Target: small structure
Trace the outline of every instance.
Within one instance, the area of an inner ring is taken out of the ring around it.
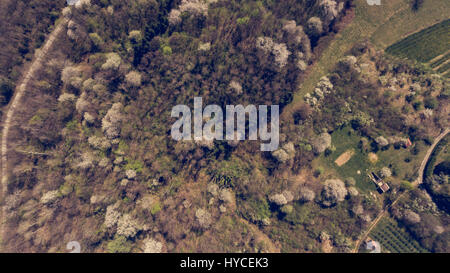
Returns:
[[[373,240],[370,240],[366,241],[366,249],[371,251],[369,252],[371,253],[381,253],[381,247],[379,242]]]
[[[372,172],[368,175],[371,180],[376,184],[377,188],[380,192],[380,193],[384,193],[388,191],[390,188],[388,184],[386,183],[379,177],[373,172]]]
[[[408,147],[412,146],[412,143],[410,139],[408,138],[405,144],[406,148],[408,148]]]

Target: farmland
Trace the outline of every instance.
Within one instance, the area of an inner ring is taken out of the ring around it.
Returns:
[[[390,46],[386,50],[387,53],[401,57],[419,61],[420,62],[425,63],[438,56],[446,52],[450,43],[450,20],[446,20],[433,26],[411,35],[400,41]],[[443,58],[439,59],[437,65],[446,61],[449,55],[447,53]]]
[[[399,253],[424,253],[429,252],[418,243],[408,232],[398,225],[398,223],[393,219],[384,217],[386,218],[381,219],[378,225],[374,228],[370,234],[371,238],[377,241],[381,244],[382,252]]]

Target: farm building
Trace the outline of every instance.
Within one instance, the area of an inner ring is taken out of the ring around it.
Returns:
[[[383,193],[387,192],[390,188],[388,184],[386,183],[379,177],[373,172],[371,172],[368,176],[376,185],[378,190],[382,193]]]

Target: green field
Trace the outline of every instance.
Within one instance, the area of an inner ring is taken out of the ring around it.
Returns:
[[[377,226],[373,229],[369,235],[373,240],[378,241],[381,245],[381,252],[400,253],[425,253],[430,252],[422,247],[407,231],[400,227],[397,222],[393,219],[384,217],[380,221]]]
[[[324,167],[324,174],[331,177],[336,176],[343,180],[349,177],[353,177],[356,181],[356,185],[362,192],[373,191],[377,189],[368,176],[369,171],[377,172],[383,167],[392,165],[391,170],[395,169],[395,175],[389,179],[388,183],[397,183],[408,178],[414,179],[416,174],[413,170],[418,170],[420,163],[426,152],[427,148],[423,142],[413,143],[418,146],[418,152],[415,156],[411,152],[413,148],[403,149],[405,148],[396,149],[392,146],[385,150],[380,150],[376,152],[379,161],[373,163],[369,161],[368,152],[362,151],[358,146],[362,137],[350,127],[345,127],[335,131],[331,134],[332,138],[332,145],[337,149],[327,156],[324,154],[320,155],[314,162],[314,166],[317,168],[320,166]],[[350,160],[340,167],[334,162],[340,155],[351,149],[354,153]]]
[[[345,127],[332,133],[332,143],[336,148],[336,150],[326,157],[323,153],[319,158],[320,165],[324,166],[329,174],[338,176],[343,180],[349,177],[353,177],[356,181],[356,186],[361,190],[365,192],[371,190],[375,191],[376,188],[367,175],[368,170],[374,167],[367,158],[367,154],[361,152],[357,147],[361,137],[356,132],[349,128]],[[353,156],[347,163],[340,167],[336,166],[335,160],[343,153],[348,150],[353,150],[354,152]],[[357,174],[359,170],[361,174]]]
[[[445,53],[450,48],[450,20],[446,20],[433,26],[411,35],[400,41],[390,46],[386,50],[387,53],[400,57],[418,61],[424,63],[425,63],[438,56]]]

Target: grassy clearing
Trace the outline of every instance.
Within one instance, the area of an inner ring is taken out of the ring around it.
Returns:
[[[352,176],[356,181],[356,185],[362,192],[373,191],[377,189],[374,184],[367,175],[369,171],[378,171],[382,168],[387,166],[391,168],[396,176],[389,178],[388,183],[399,183],[403,180],[413,180],[416,175],[415,171],[419,168],[422,159],[426,152],[427,148],[423,142],[414,143],[417,147],[417,154],[412,153],[413,147],[406,149],[402,148],[398,149],[391,147],[385,150],[379,150],[375,153],[378,158],[377,162],[371,162],[369,155],[370,151],[364,151],[358,146],[361,139],[360,135],[350,127],[345,127],[335,131],[331,134],[332,138],[332,143],[335,147],[335,151],[328,155],[323,154],[316,159],[313,163],[316,168],[320,166],[324,166],[324,171],[323,175],[333,177],[338,177],[343,180]],[[345,151],[353,151],[353,155],[345,164],[339,167],[335,162]]]
[[[400,41],[390,46],[386,50],[387,53],[401,57],[425,63],[438,56],[444,53],[448,50],[450,43],[450,20],[445,20],[445,21],[411,35]]]
[[[297,92],[294,95],[293,101],[284,109],[282,118],[291,119],[293,111],[306,93],[312,92],[320,78],[330,72],[335,66],[339,59],[345,56],[354,44],[367,39],[376,45],[383,49],[389,45],[400,40],[414,32],[428,27],[448,18],[450,13],[450,7],[445,1],[439,0],[427,0],[418,12],[413,12],[411,8],[409,0],[397,0],[383,1],[382,5],[378,6],[368,6],[366,0],[355,0],[355,17],[351,23],[345,27],[345,29],[338,33],[330,44],[324,51],[309,72],[309,73]]]
[[[380,243],[382,248],[382,252],[401,253],[425,253],[430,252],[424,248],[403,228],[401,228],[395,220],[391,218],[384,217],[380,221],[376,227],[372,230],[369,236]]]
[[[332,143],[337,149],[329,155],[322,154],[318,159],[320,165],[325,166],[327,173],[334,176],[336,175],[342,179],[345,179],[352,176],[356,181],[356,186],[361,190],[365,192],[371,190],[376,190],[375,186],[367,176],[367,171],[373,167],[374,165],[370,163],[366,154],[362,152],[357,147],[361,137],[354,131],[347,127],[332,133]],[[354,154],[346,164],[340,167],[336,165],[335,160],[342,154],[349,150],[353,150]]]

